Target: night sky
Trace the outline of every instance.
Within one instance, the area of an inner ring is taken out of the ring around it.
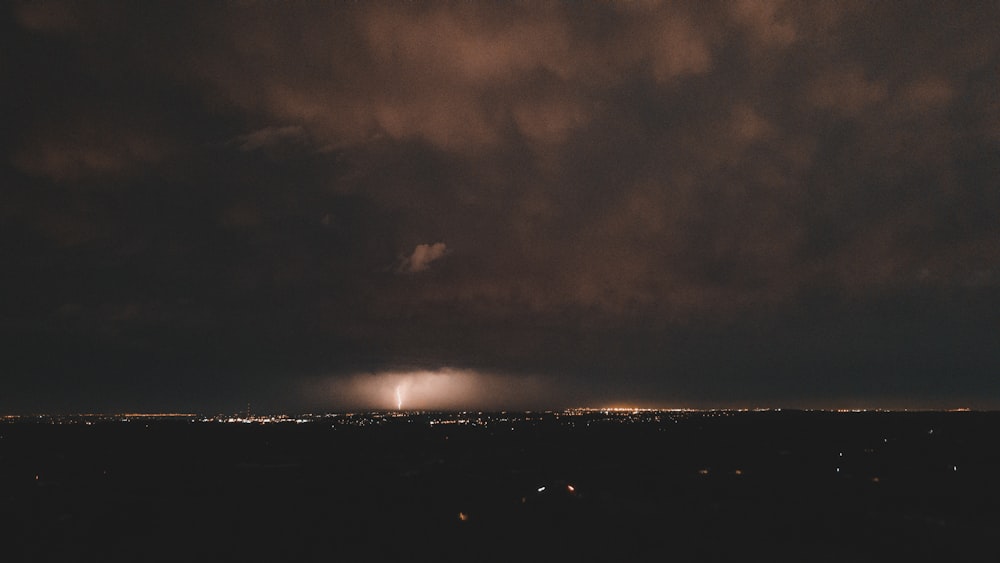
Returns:
[[[198,412],[383,408],[486,408],[558,408],[570,406],[1000,408],[1000,5],[996,2],[791,2],[752,1],[660,3],[99,2],[39,1],[5,3],[1,35],[0,219],[3,273],[0,313],[0,414],[109,411]]]

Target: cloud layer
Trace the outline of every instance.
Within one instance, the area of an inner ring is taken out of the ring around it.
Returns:
[[[994,4],[807,3],[775,1],[603,4],[387,3],[217,4],[118,6],[66,1],[14,3],[4,29],[7,75],[3,182],[10,192],[0,205],[10,264],[5,337],[26,344],[13,351],[9,405],[29,405],[43,382],[65,381],[68,395],[102,397],[108,384],[127,396],[159,396],[178,377],[176,402],[204,393],[204,403],[280,387],[285,376],[459,366],[488,372],[574,374],[597,395],[618,390],[690,401],[807,400],[842,397],[1000,397],[986,375],[1000,360],[983,338],[998,327],[980,312],[999,301],[1000,117],[995,73],[1000,57]],[[718,346],[735,348],[742,371],[715,357]],[[66,367],[81,365],[92,375],[70,378]]]

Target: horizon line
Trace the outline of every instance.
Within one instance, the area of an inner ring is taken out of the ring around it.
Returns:
[[[227,416],[247,420],[270,417],[384,414],[410,415],[438,413],[561,413],[588,412],[625,413],[654,412],[674,413],[729,412],[739,413],[762,412],[814,412],[846,414],[851,413],[975,412],[1000,412],[1000,409],[962,407],[942,408],[820,408],[798,407],[714,407],[708,408],[672,407],[605,406],[600,407],[581,406],[557,409],[451,408],[433,409],[393,409],[379,408],[300,412],[278,412],[256,413],[248,416],[244,413],[220,412],[211,413],[205,412],[69,412],[19,414],[1,414],[0,420],[54,417],[114,417],[137,418],[182,418]]]

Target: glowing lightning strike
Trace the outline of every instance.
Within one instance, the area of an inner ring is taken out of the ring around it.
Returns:
[[[397,410],[401,410],[402,408],[402,398],[401,394],[400,385],[397,385],[395,389],[395,393],[397,402]]]

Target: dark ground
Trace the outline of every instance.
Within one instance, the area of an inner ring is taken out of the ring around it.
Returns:
[[[306,424],[228,424],[167,420],[57,424],[21,421],[0,423],[0,561],[535,561],[540,560],[807,561],[1000,561],[1000,449],[997,445],[1000,413],[836,413],[778,412],[662,414],[612,418],[596,413],[472,426],[428,424],[431,414],[387,420],[378,426],[352,427],[322,419]]]

